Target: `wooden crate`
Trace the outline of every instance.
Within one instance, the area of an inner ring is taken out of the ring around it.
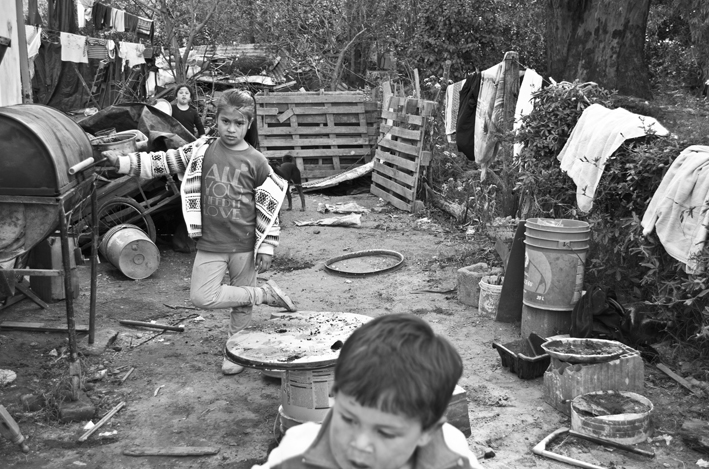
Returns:
[[[428,166],[431,158],[431,151],[424,151],[428,118],[433,116],[437,106],[436,102],[407,98],[391,97],[383,109],[381,115],[383,121],[380,127],[380,135],[376,150],[370,192],[400,209],[410,212],[414,211],[414,203],[418,189],[421,168]]]
[[[329,177],[371,161],[379,130],[378,114],[379,106],[367,94],[348,92],[276,92],[256,95],[257,121],[261,152],[269,159],[279,159],[286,154],[292,155],[305,180]]]

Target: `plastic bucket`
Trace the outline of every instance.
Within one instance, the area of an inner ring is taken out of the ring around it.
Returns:
[[[143,279],[149,277],[158,269],[160,261],[160,255],[157,247],[144,232],[134,225],[128,224],[121,224],[112,228],[104,235],[99,246],[99,251],[109,262],[120,270],[123,274],[132,279]]]
[[[330,396],[330,391],[334,382],[334,366],[316,370],[286,370],[281,381],[281,404],[284,414],[292,419],[304,422],[311,421],[321,423],[331,408],[333,400]]]
[[[489,317],[496,317],[497,311],[502,289],[502,285],[496,285],[499,276],[484,276],[479,283],[480,287],[478,309],[480,314]]]
[[[571,311],[582,295],[586,256],[589,248],[590,230],[588,223],[582,221],[561,219],[542,219],[536,218],[526,220],[525,239],[525,261],[523,303],[536,308],[555,311]]]

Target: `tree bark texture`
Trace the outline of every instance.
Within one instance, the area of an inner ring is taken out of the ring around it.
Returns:
[[[556,81],[567,80],[593,81],[607,89],[616,89],[619,93],[648,99],[652,98],[649,79],[649,71],[644,58],[644,45],[650,0],[548,0],[547,7],[546,55],[549,73]]]

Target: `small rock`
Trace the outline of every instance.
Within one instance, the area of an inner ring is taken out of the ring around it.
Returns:
[[[16,373],[10,370],[0,369],[0,387],[2,387],[14,382],[17,377]]]
[[[43,396],[39,395],[31,394],[25,394],[20,397],[21,402],[24,410],[30,412],[34,412],[39,410],[43,408],[45,402]]]
[[[316,234],[320,234],[320,230],[314,230],[313,233]]]
[[[494,458],[496,454],[494,450],[492,448],[488,447],[486,447],[484,451],[484,459],[487,459]]]

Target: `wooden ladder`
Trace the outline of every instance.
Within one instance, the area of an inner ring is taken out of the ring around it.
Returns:
[[[101,60],[98,65],[92,84],[90,91],[92,97],[95,102],[98,102],[98,99],[105,88],[106,84],[106,77],[108,70],[108,66],[109,64],[107,60]]]

